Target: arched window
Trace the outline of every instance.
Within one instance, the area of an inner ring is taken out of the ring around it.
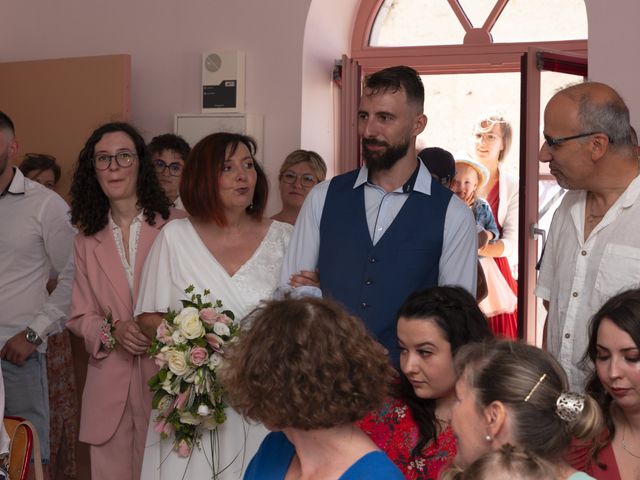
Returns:
[[[412,66],[423,76],[426,92],[426,112],[430,122],[426,130],[419,138],[419,144],[440,146],[453,151],[470,149],[470,127],[476,117],[488,110],[498,110],[507,114],[514,125],[514,139],[519,137],[520,91],[520,72],[522,55],[531,47],[587,56],[587,21],[584,0],[538,0],[534,1],[512,0],[362,0],[354,24],[350,57],[361,66],[362,75],[390,66],[402,64]],[[574,78],[556,75],[544,83],[543,99]],[[506,163],[514,173],[518,173],[517,147]]]

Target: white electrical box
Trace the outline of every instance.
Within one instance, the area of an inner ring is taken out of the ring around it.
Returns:
[[[211,51],[202,53],[202,79],[201,102],[202,112],[213,113],[245,112],[245,53],[238,51]]]
[[[238,114],[226,114],[204,113],[202,114],[176,114],[174,124],[174,132],[184,138],[192,147],[200,140],[211,133],[220,132],[226,132],[239,133],[251,136],[256,141],[258,149],[257,154],[257,159],[262,162],[263,136],[263,115],[236,113]]]

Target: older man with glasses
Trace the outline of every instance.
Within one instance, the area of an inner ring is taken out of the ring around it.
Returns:
[[[546,348],[556,356],[569,375],[572,390],[584,390],[585,373],[579,366],[588,342],[587,321],[609,297],[622,290],[638,286],[640,282],[640,192],[639,165],[627,106],[615,90],[604,84],[592,82],[571,86],[559,92],[549,101],[544,114],[544,143],[540,151],[540,161],[546,163],[560,186],[569,190],[554,216],[542,258],[536,294],[544,300],[548,310],[545,332]]]

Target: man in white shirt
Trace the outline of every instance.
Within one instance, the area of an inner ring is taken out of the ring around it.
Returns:
[[[586,373],[580,366],[588,341],[588,325],[591,317],[612,294],[640,285],[640,187],[639,166],[629,120],[629,112],[622,98],[609,86],[595,82],[571,86],[559,92],[549,101],[544,114],[544,143],[540,152],[540,161],[547,163],[560,186],[570,190],[555,213],[541,262],[539,277],[535,292],[548,303],[548,314],[545,327],[546,347],[560,362],[568,374],[572,390],[584,391]]]
[[[38,432],[42,448],[43,463],[48,463],[49,457],[48,427],[49,419],[45,353],[47,335],[58,330],[60,321],[67,315],[73,266],[70,258],[75,231],[69,223],[68,206],[58,194],[27,178],[12,164],[18,150],[13,121],[0,111],[0,226],[0,315],[0,354],[6,394],[5,414],[20,416],[32,421]],[[61,273],[60,284],[50,299],[47,294],[46,285],[51,268]]]

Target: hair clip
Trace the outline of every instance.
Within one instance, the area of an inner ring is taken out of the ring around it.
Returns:
[[[535,391],[544,380],[546,378],[546,374],[543,374],[539,379],[538,381],[532,388],[524,399],[524,402],[528,402],[528,401],[531,397]]]
[[[556,402],[556,413],[561,419],[569,423],[574,422],[579,416],[584,409],[585,397],[581,394],[570,392],[561,393]]]

